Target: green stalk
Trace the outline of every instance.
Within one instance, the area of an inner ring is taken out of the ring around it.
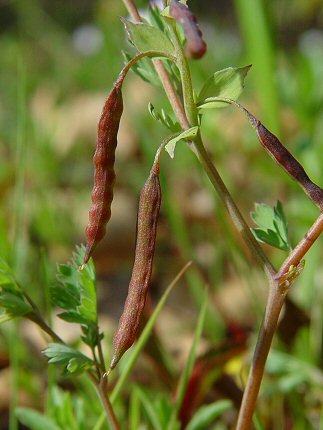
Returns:
[[[24,203],[24,190],[25,166],[26,156],[25,158],[26,126],[26,81],[25,70],[22,58],[19,58],[17,66],[18,81],[17,104],[17,129],[16,152],[16,177],[14,191],[15,217],[13,246],[13,266],[16,272],[21,273],[24,268],[25,254],[24,256],[25,246],[25,241],[23,233]],[[19,342],[17,342],[19,326],[15,320],[12,324],[9,341],[10,371],[11,369],[10,394],[9,430],[18,430],[18,421],[15,415],[15,410],[18,404],[18,399],[19,383],[18,379],[19,371],[20,351]]]
[[[252,234],[248,225],[242,215],[225,185],[217,170],[210,159],[204,147],[201,137],[199,133],[191,147],[207,174],[211,182],[218,193],[228,212],[235,226],[243,238],[251,253],[256,258],[263,268],[269,280],[276,273],[274,268],[263,251],[261,247]],[[177,63],[181,76],[183,93],[183,97],[185,112],[191,126],[198,126],[198,118],[197,109],[194,101],[192,85],[189,67],[176,31],[172,25],[169,26],[176,53]]]

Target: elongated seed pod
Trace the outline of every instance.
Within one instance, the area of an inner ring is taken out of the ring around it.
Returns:
[[[284,146],[275,135],[268,130],[260,121],[256,120],[255,125],[259,140],[262,145],[277,163],[296,181],[301,185],[306,193],[317,206],[323,211],[323,191],[319,186],[312,182],[302,166]]]
[[[196,18],[188,8],[188,7],[181,3],[176,0],[172,0],[170,6],[170,16],[174,18],[178,23],[182,25],[186,39],[185,53],[188,58],[192,58],[197,59],[203,57],[207,50],[207,46],[205,42],[202,37],[202,33],[197,22]]]
[[[111,205],[113,197],[113,187],[115,180],[114,164],[115,160],[115,151],[117,144],[117,136],[120,120],[123,110],[123,102],[121,88],[121,84],[117,81],[108,96],[103,109],[98,126],[97,147],[93,159],[95,169],[94,180],[94,186],[92,192],[92,205],[89,212],[89,222],[86,228],[86,232],[87,242],[83,266],[87,263],[99,241],[104,237],[106,229],[106,225],[111,216]]]
[[[152,170],[141,192],[139,203],[137,222],[137,233],[135,251],[135,256],[131,279],[129,284],[128,293],[123,312],[119,321],[118,328],[114,337],[114,351],[110,366],[110,370],[114,368],[126,350],[130,348],[135,341],[139,325],[140,316],[144,308],[149,284],[152,272],[152,267],[155,248],[156,234],[158,217],[161,203],[161,191],[158,173],[159,166],[155,166]]]

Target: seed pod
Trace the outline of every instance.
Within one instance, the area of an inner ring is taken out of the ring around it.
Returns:
[[[113,197],[113,187],[115,180],[114,164],[115,160],[115,151],[117,144],[117,136],[120,120],[123,110],[123,102],[121,88],[121,82],[116,82],[106,100],[98,126],[97,147],[93,159],[95,169],[94,182],[94,186],[92,192],[92,205],[89,212],[89,222],[86,228],[86,232],[87,242],[83,266],[87,263],[99,241],[104,237],[106,229],[106,225],[110,218],[111,214],[111,205]]]
[[[197,59],[203,57],[206,52],[207,46],[205,42],[202,37],[202,33],[197,22],[196,18],[188,8],[187,6],[181,3],[176,0],[172,0],[170,6],[170,16],[174,18],[178,23],[182,25],[186,39],[185,53],[188,58],[192,58]]]
[[[323,190],[310,180],[303,167],[282,144],[275,135],[270,132],[260,121],[256,120],[255,125],[258,136],[260,142],[278,164],[295,180],[301,185],[306,193],[317,206],[323,211]]]
[[[153,168],[141,192],[139,203],[137,222],[137,232],[135,252],[135,257],[131,279],[129,284],[128,293],[123,312],[119,321],[119,325],[116,333],[114,337],[114,351],[110,366],[110,370],[114,368],[126,350],[130,348],[135,341],[139,325],[140,316],[144,308],[149,284],[152,272],[152,266],[155,248],[156,234],[158,217],[161,203],[161,191],[158,173],[159,168],[157,163]]]

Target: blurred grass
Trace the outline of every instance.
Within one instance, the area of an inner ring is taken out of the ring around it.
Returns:
[[[83,241],[92,184],[92,155],[94,150],[97,119],[107,93],[122,64],[121,49],[128,49],[119,16],[126,15],[121,1],[77,2],[51,2],[28,0],[0,5],[0,15],[6,17],[1,34],[0,103],[0,255],[14,261],[22,279],[40,303],[45,304],[44,282],[49,285],[55,282],[55,264],[70,258],[74,244]],[[207,39],[210,52],[200,62],[192,63],[193,79],[197,90],[212,72],[220,68],[254,63],[241,101],[271,129],[278,131],[284,143],[304,165],[311,178],[319,184],[323,183],[322,119],[323,103],[323,37],[318,25],[323,13],[315,3],[288,5],[276,1],[270,3],[236,0],[233,6],[192,2],[192,6],[201,11],[201,27]],[[153,297],[188,258],[198,262],[197,268],[187,275],[188,292],[177,296],[169,306],[174,318],[183,318],[183,324],[190,320],[191,327],[182,327],[181,335],[192,332],[193,321],[203,299],[202,292],[204,285],[210,285],[209,311],[205,323],[205,335],[216,347],[226,336],[227,323],[233,319],[243,327],[258,326],[261,318],[265,291],[262,275],[244,257],[244,249],[204,175],[196,169],[197,164],[184,145],[179,145],[172,162],[165,153],[162,162],[163,202],[155,269]],[[150,168],[156,148],[167,132],[149,116],[147,106],[150,99],[157,109],[169,106],[164,95],[131,75],[127,80],[125,90],[125,116],[122,120],[118,153],[116,194],[108,237],[96,254],[101,285],[112,284],[123,291],[131,269],[133,237],[138,194]],[[229,108],[208,114],[203,119],[203,134],[215,162],[247,219],[255,201],[274,204],[278,198],[284,203],[293,244],[300,240],[318,213],[299,188],[262,151],[254,134],[239,112]],[[322,239],[307,256],[305,270],[291,293],[294,300],[311,318],[307,336],[298,335],[293,353],[297,358],[308,351],[308,361],[319,369],[322,363]],[[317,428],[309,418],[313,413],[316,418],[315,402],[309,401],[308,410],[299,412],[305,396],[301,386],[296,386],[294,392],[279,394],[276,406],[281,421],[284,406],[288,405],[291,417],[305,425]],[[109,311],[121,306],[123,296],[100,288],[100,294]],[[283,371],[267,380],[272,386],[271,399],[277,395]],[[94,50],[85,52],[77,41],[82,32],[86,40],[94,40]],[[277,267],[284,258],[284,253],[265,248]],[[23,356],[24,366],[35,372],[32,354]],[[46,281],[39,270],[44,255],[48,256]],[[271,413],[261,401],[258,414],[270,420]],[[19,355],[12,349],[11,368],[15,369]],[[10,336],[9,328],[5,326],[0,329],[8,342]],[[315,392],[311,382],[305,381],[306,390]],[[214,8],[227,7],[223,16]],[[287,349],[282,343],[276,341],[275,348]],[[115,243],[125,243],[118,253]],[[23,390],[32,392],[26,380]],[[21,62],[22,72],[17,69],[17,57]],[[7,354],[5,342],[0,352]],[[317,395],[317,403],[322,403],[322,395]],[[19,372],[15,370],[11,375],[16,379]],[[122,206],[122,196],[129,202]]]

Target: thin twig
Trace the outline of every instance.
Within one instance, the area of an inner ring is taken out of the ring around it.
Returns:
[[[101,368],[104,374],[105,374],[106,370],[105,362],[102,348],[102,344],[100,338],[99,328],[97,325],[97,336],[98,342],[97,346]]]
[[[34,312],[30,314],[25,316],[32,321],[37,325],[46,333],[56,342],[64,344],[64,341],[51,329],[43,319],[39,313]]]

